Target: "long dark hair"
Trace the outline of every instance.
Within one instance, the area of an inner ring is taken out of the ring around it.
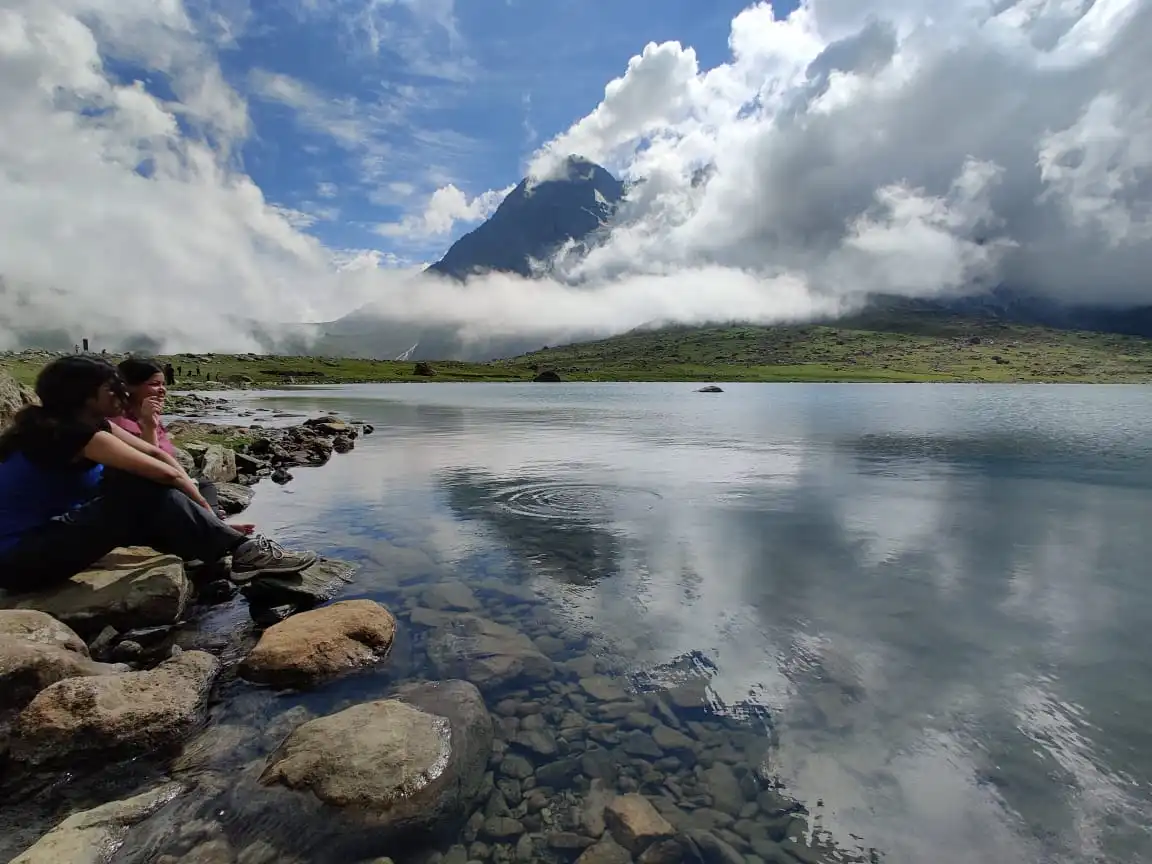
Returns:
[[[129,357],[123,361],[116,367],[125,384],[131,388],[143,384],[156,374],[164,375],[164,369],[158,361],[148,358]]]
[[[23,441],[52,435],[60,425],[79,418],[89,402],[105,384],[111,384],[114,391],[123,399],[127,399],[127,391],[117,368],[102,359],[84,356],[65,356],[52,361],[42,369],[37,378],[34,390],[41,403],[25,407],[16,414],[10,427],[0,435],[0,461],[4,461],[20,448]]]

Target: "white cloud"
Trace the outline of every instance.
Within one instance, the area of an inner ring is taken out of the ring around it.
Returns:
[[[422,213],[407,217],[400,222],[378,224],[374,230],[385,237],[401,237],[418,240],[442,237],[449,234],[458,222],[471,223],[482,221],[492,214],[514,187],[510,187],[500,190],[490,190],[469,199],[466,194],[454,185],[450,184],[436,190],[430,197]]]
[[[339,193],[339,189],[335,183],[327,182],[322,182],[317,184],[317,188],[316,193],[318,197],[325,199],[331,199],[337,197]]]
[[[673,43],[647,46],[607,88],[603,102],[537,153],[531,167],[540,176],[569,151],[604,160],[635,184],[607,241],[559,273],[568,283],[496,277],[463,287],[432,281],[411,291],[414,264],[373,251],[333,252],[303,230],[306,222],[340,215],[324,203],[293,201],[291,210],[272,206],[235,157],[253,132],[244,98],[228,84],[215,57],[221,28],[203,26],[176,0],[8,0],[0,9],[0,298],[7,327],[144,333],[170,345],[225,348],[245,343],[244,320],[325,321],[365,302],[398,327],[442,324],[471,340],[521,334],[551,342],[565,333],[612,332],[653,321],[782,320],[850,307],[875,290],[929,296],[1000,282],[1065,298],[1148,302],[1152,254],[1152,74],[1145,55],[1152,36],[1152,0],[1099,0],[1095,3],[893,0],[880,10],[844,0],[810,0],[782,21],[762,2],[733,19],[729,62],[704,70],[692,49]],[[491,213],[506,189],[469,198],[451,173],[470,143],[452,132],[415,130],[409,152],[394,152],[390,134],[407,123],[417,89],[388,91],[397,98],[372,105],[279,74],[258,71],[247,81],[250,92],[293,108],[302,126],[346,148],[380,197],[403,203],[437,187],[421,211],[379,230],[397,240],[442,235]],[[112,59],[152,71],[169,89],[120,79],[106,65]],[[448,40],[444,5],[406,9]]]

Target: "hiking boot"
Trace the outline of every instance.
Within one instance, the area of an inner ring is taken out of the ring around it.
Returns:
[[[313,565],[319,559],[315,552],[291,552],[284,549],[278,544],[259,534],[237,547],[232,556],[232,571],[236,574],[290,574],[302,571]]]

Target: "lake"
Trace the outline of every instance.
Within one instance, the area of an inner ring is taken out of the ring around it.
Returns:
[[[269,404],[291,410],[344,411],[378,427],[353,455],[259,496],[253,514],[296,539],[370,556],[377,541],[421,549],[459,578],[525,581],[636,674],[688,658],[707,669],[715,696],[723,706],[763,706],[779,739],[773,765],[790,790],[811,806],[834,838],[858,837],[894,862],[1116,862],[1152,860],[1149,814],[1152,786],[1152,590],[1147,563],[1152,559],[1152,389],[1137,387],[922,385],[726,385],[724,394],[696,394],[690,385],[442,385],[359,386],[276,398]]]
[[[285,488],[263,483],[248,515],[275,536],[357,561],[362,568],[347,596],[376,596],[402,616],[429,582],[461,580],[485,597],[507,585],[538,597],[537,615],[610,674],[638,690],[688,678],[707,680],[714,716],[772,739],[769,772],[811,810],[813,821],[845,850],[876,849],[882,861],[941,864],[1152,861],[1152,657],[1150,653],[1152,528],[1152,389],[1143,387],[922,385],[725,385],[720,395],[677,384],[541,385],[429,384],[316,389],[261,397],[259,405],[296,412],[339,411],[374,425],[377,431],[321,470],[300,469]],[[387,674],[362,676],[287,702],[320,713],[379,693],[423,668],[420,642],[400,639]],[[219,722],[244,716],[257,697],[240,690],[216,709]],[[217,612],[224,625],[243,609]]]

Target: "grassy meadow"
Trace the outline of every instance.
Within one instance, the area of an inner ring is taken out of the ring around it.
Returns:
[[[740,325],[636,331],[601,341],[547,348],[515,358],[482,363],[431,361],[434,376],[416,374],[416,363],[343,358],[236,355],[178,355],[164,358],[180,369],[179,386],[197,390],[207,381],[265,387],[282,385],[444,381],[467,382],[525,381],[544,370],[554,370],[566,381],[924,382],[1058,382],[1119,383],[1152,381],[1152,340],[1136,337],[1005,324],[991,320],[908,314],[819,325],[767,327]],[[25,354],[0,358],[0,366],[24,382],[31,382],[46,359]]]

